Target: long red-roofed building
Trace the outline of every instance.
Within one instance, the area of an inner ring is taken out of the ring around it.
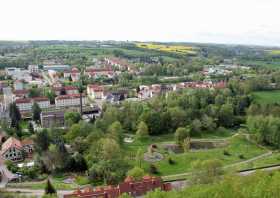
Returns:
[[[64,195],[64,198],[116,198],[120,196],[121,194],[126,193],[132,196],[133,197],[145,195],[148,192],[156,189],[160,189],[164,191],[170,191],[171,189],[171,184],[169,183],[163,183],[163,182],[160,177],[144,176],[141,181],[136,181],[131,177],[127,177],[124,182],[120,183],[118,186],[114,186],[98,187],[94,189],[89,187],[82,190],[79,189],[70,194]]]

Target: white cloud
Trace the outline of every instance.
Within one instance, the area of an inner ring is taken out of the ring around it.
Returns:
[[[0,0],[0,39],[19,40],[53,39],[76,40],[145,40],[168,41],[218,42],[225,43],[241,43],[275,45],[280,45],[280,13],[278,10],[280,3],[278,0],[178,0],[23,0]]]

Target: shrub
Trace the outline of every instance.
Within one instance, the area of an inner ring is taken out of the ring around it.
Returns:
[[[238,157],[241,159],[245,159],[245,156],[242,154],[241,153]]]
[[[154,164],[151,164],[150,167],[149,171],[151,175],[152,174],[158,174],[159,172],[157,168]]]
[[[226,149],[225,151],[224,149],[223,154],[227,156],[231,156],[231,155]]]
[[[127,176],[130,176],[137,180],[140,180],[145,174],[144,170],[143,169],[138,167],[134,167],[134,168],[130,170],[127,172]]]
[[[168,159],[168,163],[171,165],[175,164],[175,162],[170,156]]]

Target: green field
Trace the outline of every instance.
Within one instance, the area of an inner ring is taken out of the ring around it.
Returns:
[[[253,95],[255,101],[260,104],[268,104],[279,103],[280,101],[280,90],[276,90],[278,91],[264,91],[254,92]]]

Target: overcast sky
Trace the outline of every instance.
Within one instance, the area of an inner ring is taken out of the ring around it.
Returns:
[[[0,40],[116,40],[160,41],[208,42],[218,43],[254,44],[261,45],[280,45],[280,0],[0,0]]]

